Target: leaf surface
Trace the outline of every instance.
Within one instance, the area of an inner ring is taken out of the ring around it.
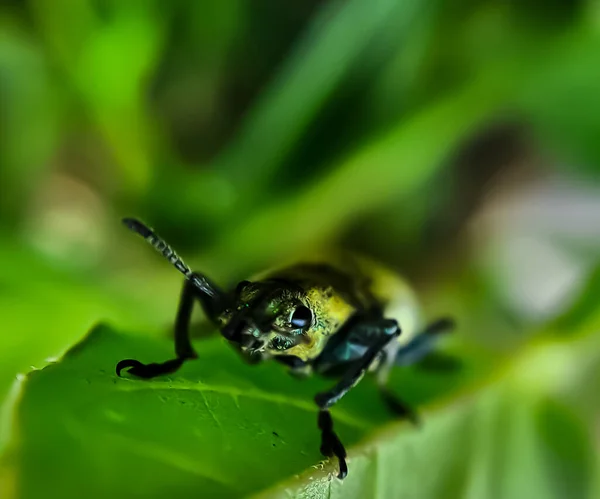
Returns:
[[[279,364],[246,365],[220,337],[198,342],[199,360],[187,363],[178,373],[150,380],[118,378],[113,371],[117,360],[134,357],[144,362],[160,361],[171,356],[171,342],[118,333],[106,326],[98,326],[58,362],[27,375],[14,415],[13,440],[5,458],[13,471],[9,478],[21,499],[44,497],[49,490],[62,499],[79,498],[83,489],[88,497],[130,498],[135,497],[239,497],[257,494],[261,497],[495,497],[513,497],[514,490],[523,490],[523,481],[530,480],[531,497],[559,497],[568,490],[570,497],[586,497],[593,460],[589,434],[554,397],[552,377],[543,374],[549,367],[543,346],[533,345],[490,378],[494,364],[481,356],[478,362],[467,362],[460,375],[429,373],[418,370],[396,370],[391,380],[391,388],[412,403],[421,403],[424,425],[418,430],[389,416],[370,378],[363,381],[332,410],[337,430],[348,449],[350,473],[344,483],[336,479],[337,462],[321,460],[313,396],[332,382],[315,377],[307,380],[294,379]],[[576,357],[590,351],[589,344],[578,350],[571,343],[555,346]],[[542,451],[548,444],[558,452],[548,454]],[[538,372],[549,384],[538,384]]]

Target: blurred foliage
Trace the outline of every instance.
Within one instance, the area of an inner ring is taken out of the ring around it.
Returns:
[[[324,245],[339,244],[371,254],[407,275],[419,288],[427,314],[452,312],[460,323],[456,347],[469,359],[489,359],[490,369],[529,352],[530,332],[565,343],[554,358],[566,373],[581,368],[583,391],[566,384],[559,401],[545,386],[520,414],[512,406],[523,398],[512,382],[484,389],[477,400],[501,398],[491,410],[458,405],[457,412],[488,411],[489,425],[479,427],[489,460],[467,460],[457,472],[474,497],[516,497],[529,477],[543,486],[548,478],[530,463],[559,461],[572,497],[586,497],[587,470],[596,469],[596,489],[600,491],[600,466],[564,444],[585,434],[598,455],[597,429],[600,368],[583,354],[568,354],[585,335],[589,350],[599,349],[597,313],[600,200],[600,113],[597,84],[600,79],[600,6],[597,1],[416,0],[172,1],[144,0],[4,0],[0,2],[0,317],[0,397],[6,397],[16,376],[64,352],[100,320],[147,336],[168,335],[178,296],[180,277],[119,225],[121,216],[137,215],[149,222],[192,263],[223,282],[233,282],[252,271]],[[523,432],[507,439],[502,460],[516,463],[493,472],[495,439],[504,417]],[[461,441],[444,431],[417,450],[425,463],[431,461],[430,450]],[[398,448],[378,448],[381,454],[415,451],[409,432],[398,432]],[[408,394],[429,393],[416,373],[414,379],[399,380]],[[275,475],[273,484],[308,464],[306,456]],[[52,430],[41,426],[36,439],[43,457]],[[56,418],[49,398],[36,414]],[[383,459],[368,456],[361,465],[366,472]],[[450,476],[454,466],[439,455],[439,468]],[[32,481],[43,465],[34,461],[28,469]],[[506,481],[498,494],[481,487]],[[458,389],[450,377],[444,389],[449,395]],[[9,414],[14,397],[4,405]]]

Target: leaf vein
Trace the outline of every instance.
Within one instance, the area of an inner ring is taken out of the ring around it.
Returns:
[[[317,409],[316,405],[303,400],[280,394],[256,390],[248,389],[244,390],[228,386],[210,385],[206,385],[202,383],[165,382],[157,381],[132,382],[128,380],[118,384],[119,390],[128,391],[159,390],[166,391],[188,391],[200,393],[206,402],[204,393],[208,392],[231,396],[234,400],[241,397],[277,404],[290,406],[305,411],[316,413]],[[365,429],[374,425],[365,420],[352,415],[338,408],[334,408],[333,411],[337,420],[347,425],[360,429]]]

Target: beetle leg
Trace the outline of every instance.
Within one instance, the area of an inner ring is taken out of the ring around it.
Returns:
[[[396,321],[391,319],[383,319],[374,323],[363,323],[356,326],[357,328],[364,329],[364,333],[365,337],[372,336],[376,339],[356,365],[352,367],[333,388],[325,392],[321,392],[315,396],[315,400],[320,409],[327,409],[336,403],[353,387],[359,382],[372,364],[389,342],[394,340],[401,332]]]
[[[333,422],[328,409],[338,401],[353,387],[359,382],[372,364],[381,354],[386,345],[401,333],[396,320],[383,319],[374,323],[370,322],[361,323],[356,326],[357,333],[361,333],[364,338],[373,340],[372,344],[355,367],[351,368],[331,390],[317,394],[315,400],[320,409],[318,420],[318,425],[321,430],[321,453],[328,457],[337,456],[339,463],[339,471],[338,478],[343,479],[347,474],[346,451],[338,436],[333,430]]]
[[[122,369],[127,369],[128,373],[140,378],[149,379],[161,375],[173,373],[178,370],[186,359],[184,358],[175,358],[161,363],[152,363],[146,364],[134,359],[125,359],[118,362],[116,368],[116,375],[121,376]]]
[[[383,400],[391,412],[403,419],[408,419],[414,426],[420,426],[420,419],[418,413],[409,405],[390,391],[387,387],[381,386],[380,391]]]
[[[454,322],[448,318],[444,318],[436,321],[427,326],[426,329],[417,335],[408,343],[399,349],[395,358],[394,364],[399,366],[415,364],[422,360],[431,353],[439,336],[451,331],[454,327]]]
[[[431,352],[439,335],[449,332],[454,326],[453,320],[447,318],[443,318],[432,323],[422,332],[404,346],[398,349],[393,360],[394,365],[408,365],[418,363],[427,356],[432,355]],[[394,394],[385,386],[386,376],[381,376],[378,380],[382,397],[389,409],[394,413],[403,418],[407,419],[416,426],[420,426],[420,420],[416,411]]]
[[[148,379],[161,375],[173,373],[179,369],[186,360],[197,358],[197,355],[191,344],[189,332],[194,302],[197,298],[201,303],[202,307],[207,315],[212,318],[216,312],[217,305],[212,297],[202,295],[192,280],[185,279],[174,328],[175,346],[176,357],[161,363],[144,364],[138,360],[126,359],[119,362],[116,367],[116,375],[121,376],[122,369],[127,369],[129,373],[135,376]]]
[[[347,476],[348,470],[347,465],[345,460],[346,456],[346,451],[338,436],[333,429],[333,422],[329,410],[320,410],[318,418],[318,426],[321,431],[321,445],[320,450],[323,455],[327,457],[337,457],[339,464],[339,469],[338,478],[343,479]]]
[[[389,344],[381,352],[381,359],[376,371],[378,387],[383,400],[391,412],[403,419],[407,419],[417,427],[420,423],[418,413],[405,402],[392,393],[386,386],[389,378],[390,369],[393,365],[398,347],[398,343],[394,342]]]

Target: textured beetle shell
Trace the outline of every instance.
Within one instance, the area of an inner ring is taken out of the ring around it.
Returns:
[[[300,262],[291,263],[253,276],[251,280],[278,279],[294,283],[302,289],[301,298],[314,314],[313,324],[306,334],[308,340],[281,353],[295,356],[304,361],[316,358],[324,348],[328,340],[354,314],[374,307],[382,310],[385,317],[397,320],[402,331],[397,344],[389,348],[394,351],[413,337],[420,324],[420,315],[417,300],[410,286],[393,271],[365,257],[357,255],[330,251],[303,258]]]

